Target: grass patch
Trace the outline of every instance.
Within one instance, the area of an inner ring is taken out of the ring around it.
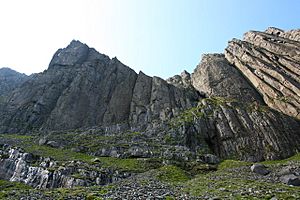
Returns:
[[[196,178],[190,181],[185,185],[184,190],[196,196],[200,197],[211,196],[218,197],[221,199],[228,199],[226,198],[234,199],[270,199],[273,197],[280,199],[296,199],[300,198],[299,189],[296,187],[292,187],[278,183],[271,183],[260,181],[256,181],[237,178],[230,178],[230,176],[223,176],[219,174],[217,180],[213,172],[212,174],[202,175],[197,176]]]
[[[26,185],[22,183],[16,182],[12,182],[4,180],[0,180],[0,191],[5,191],[18,190],[27,189],[31,189],[31,187]]]
[[[228,104],[226,103],[238,102],[235,99],[231,98],[227,98],[215,96],[215,97],[206,98],[205,101],[215,106],[226,105]]]
[[[243,161],[231,160],[225,160],[221,162],[218,166],[218,170],[222,170],[236,168],[244,166],[249,166],[253,163]]]
[[[71,151],[72,150],[59,149],[46,146],[33,145],[29,147],[24,148],[26,152],[28,152],[45,157],[51,157],[56,160],[59,161],[74,161],[72,160],[82,161],[92,165],[95,164],[93,161],[96,157],[97,158],[97,162],[101,163],[102,167],[112,168],[117,170],[135,172],[143,172],[147,170],[152,167],[145,164],[147,162],[152,159],[138,159],[132,158],[124,159],[109,157],[97,157],[89,155],[83,153],[79,153]]]
[[[24,147],[24,150],[27,152],[44,157],[51,157],[56,160],[61,161],[68,161],[77,160],[86,162],[91,163],[93,158],[95,158],[96,157],[92,156],[86,154],[73,152],[69,150],[59,149],[46,146],[35,145],[31,145],[31,146]]]
[[[300,199],[299,187],[292,187],[281,183],[277,183],[269,182],[263,179],[259,179],[253,180],[248,177],[247,173],[251,173],[250,170],[250,166],[254,163],[241,161],[231,160],[225,160],[219,164],[217,171],[204,174],[199,174],[193,179],[185,183],[183,190],[195,196],[202,198],[209,196],[210,197],[217,197],[221,199],[270,199],[275,196],[278,199]],[[260,163],[268,165],[277,164],[285,164],[291,161],[300,161],[300,155],[299,153],[291,157],[283,160],[271,161],[267,161],[262,162]],[[235,174],[238,172],[234,169],[237,168],[244,167],[245,166],[249,167],[249,172],[246,170],[239,171],[240,174]]]
[[[164,166],[158,169],[158,171],[157,178],[162,181],[174,184],[178,183],[182,183],[187,181],[190,179],[186,172],[180,168],[175,166],[169,165],[168,166]]]
[[[76,152],[72,151],[71,147],[76,144],[78,145],[89,146],[98,145],[94,148],[100,148],[98,141],[106,142],[117,137],[109,136],[100,136],[90,134],[80,135],[73,134],[63,134],[60,136],[56,135],[63,141],[65,140],[73,142],[68,148],[54,148],[49,146],[36,144],[37,136],[20,135],[12,134],[0,134],[0,139],[14,141],[10,144],[23,148],[26,152],[43,157],[50,157],[57,161],[61,162],[72,161],[81,161],[93,165],[97,164],[106,168],[111,168],[116,170],[132,172],[143,172],[152,169],[157,168],[161,166],[161,160],[157,159],[141,159],[131,158],[123,159],[111,157],[100,157],[92,156],[86,153]],[[127,133],[126,136],[128,138],[134,137],[142,135],[138,132]],[[93,162],[96,157],[97,162]],[[75,136],[76,141],[72,140]]]
[[[204,118],[205,117],[205,113],[201,111],[202,107],[200,106],[196,106],[198,107],[193,107],[182,112],[177,116],[171,119],[169,124],[170,124],[171,127],[179,127],[185,124],[187,124],[191,123],[196,119],[200,118]]]
[[[16,182],[12,182],[4,180],[0,180],[0,199],[6,199],[4,198],[9,197],[9,193],[11,192],[18,193],[18,191],[27,190],[31,189],[31,187],[26,185],[22,183]]]
[[[222,105],[224,105],[228,106],[228,103],[236,102],[236,100],[235,99],[220,97],[210,97],[203,100],[208,104],[208,105],[204,105],[202,102],[197,105],[197,106],[183,111],[177,116],[170,120],[170,126],[175,128],[185,124],[193,123],[195,121],[194,120],[203,118],[211,116],[213,114],[213,110],[210,109],[208,114],[206,109],[206,107],[207,109],[209,104],[211,106],[213,106],[213,109],[217,109],[218,108]],[[206,112],[203,111],[206,110]]]
[[[0,138],[12,139],[27,140],[31,140],[35,138],[34,136],[25,135],[13,134],[0,134]]]

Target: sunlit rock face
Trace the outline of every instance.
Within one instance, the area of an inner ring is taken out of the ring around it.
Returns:
[[[245,33],[244,40],[239,40],[235,39],[229,42],[229,44],[225,51],[225,55],[228,61],[239,69],[242,73],[262,95],[266,104],[272,108],[293,117],[300,118],[300,41],[299,43],[300,29],[285,32],[279,29],[274,28],[270,28],[263,32],[252,31]]]
[[[121,173],[106,169],[102,169],[102,171],[98,171],[88,168],[87,164],[79,161],[74,161],[66,162],[62,165],[54,160],[50,158],[39,157],[29,153],[24,152],[22,149],[0,144],[0,156],[2,157],[0,160],[0,177],[5,180],[21,182],[38,189],[49,188],[57,188],[61,187],[68,188],[79,186],[104,185],[129,176],[129,173]],[[82,174],[81,177],[74,177],[74,174]]]

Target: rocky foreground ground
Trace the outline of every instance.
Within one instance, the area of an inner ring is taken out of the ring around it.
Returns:
[[[0,180],[0,186],[1,190],[0,194],[0,198],[13,200],[18,199],[28,200],[41,199],[49,200],[56,199],[85,199],[89,200],[94,199],[164,199],[168,200],[175,199],[278,199],[300,199],[300,155],[298,154],[290,158],[284,160],[272,161],[267,161],[253,165],[255,163],[231,160],[224,160],[218,164],[205,164],[200,162],[189,167],[185,166],[171,165],[161,163],[143,167],[137,163],[133,164],[124,158],[117,161],[110,161],[110,164],[106,164],[107,168],[115,168],[119,164],[119,173],[127,171],[128,176],[124,177],[103,185],[94,184],[89,186],[76,186],[68,188],[36,189],[22,183]],[[91,159],[89,167],[103,166],[107,160],[100,158],[89,157],[86,159]],[[82,161],[77,156],[77,160],[81,165],[81,170],[88,160]],[[8,159],[2,151],[1,156],[1,164],[6,163],[2,161]],[[87,179],[87,177],[79,177],[78,173],[77,179]],[[65,161],[63,166],[67,167]],[[48,151],[48,156],[52,153]]]

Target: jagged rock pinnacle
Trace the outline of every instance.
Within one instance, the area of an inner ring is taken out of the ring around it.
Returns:
[[[71,42],[66,48],[60,49],[55,53],[49,65],[49,67],[56,66],[54,65],[65,66],[70,65],[81,64],[87,59],[89,52],[89,47],[85,44],[84,44],[77,40],[72,40]]]

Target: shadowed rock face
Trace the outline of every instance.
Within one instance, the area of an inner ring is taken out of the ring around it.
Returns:
[[[198,134],[207,135],[207,140],[216,154],[223,158],[234,158],[253,162],[265,160],[282,159],[290,156],[296,153],[300,148],[300,136],[299,132],[300,128],[300,123],[295,119],[266,107],[258,105],[254,103],[247,104],[242,102],[237,102],[225,99],[221,102],[209,101],[204,99],[199,107],[203,117],[196,118],[192,125]]]
[[[77,64],[81,64],[85,61],[87,60],[89,53],[89,48],[86,44],[82,44],[81,42],[73,40],[69,45],[67,48],[61,49],[58,50],[53,57],[49,65],[50,68],[54,66],[69,66]]]
[[[225,51],[225,55],[228,61],[239,69],[262,95],[267,105],[274,109],[293,117],[300,118],[300,44],[299,40],[300,30],[294,30],[286,32],[275,28],[269,28],[266,32],[248,31],[244,36],[244,41],[235,39],[229,42],[229,44]]]
[[[8,68],[0,68],[0,96],[3,96],[10,92],[14,89],[18,87],[28,79],[28,77],[24,74],[22,74]]]
[[[198,99],[197,90],[192,90],[193,94],[186,94],[185,90],[169,84],[164,80],[157,77],[148,77],[141,72],[138,76],[133,70],[123,64],[115,58],[111,59],[82,43],[78,41],[72,41],[66,48],[58,50],[54,55],[48,69],[42,73],[35,75],[23,85],[10,94],[3,112],[1,112],[0,132],[25,132],[34,129],[56,130],[73,129],[84,127],[99,126],[108,126],[116,124],[130,124],[134,126],[146,125],[151,121],[155,119],[166,120],[183,109],[193,106]]]

